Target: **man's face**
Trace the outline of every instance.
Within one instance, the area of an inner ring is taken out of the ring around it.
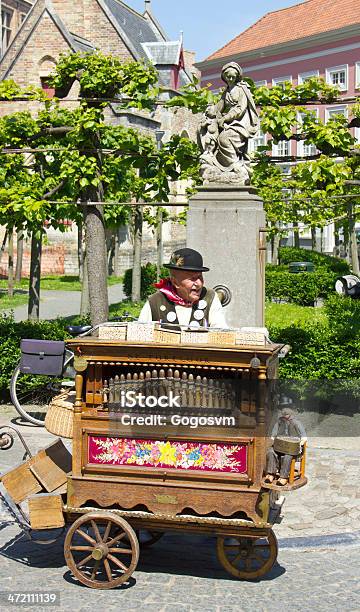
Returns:
[[[204,283],[202,272],[198,272],[181,270],[172,270],[171,280],[179,296],[187,302],[193,303],[199,300]]]

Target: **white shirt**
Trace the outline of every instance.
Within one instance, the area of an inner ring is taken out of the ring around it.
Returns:
[[[224,329],[228,328],[225,318],[223,308],[216,293],[210,307],[209,314],[209,326]],[[188,326],[191,318],[192,308],[179,305],[175,305],[175,309],[179,323],[179,325]],[[150,303],[147,300],[141,311],[139,318],[139,322],[144,323],[148,323],[152,321],[152,316]]]

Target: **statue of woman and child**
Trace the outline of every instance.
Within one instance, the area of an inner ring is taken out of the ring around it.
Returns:
[[[242,80],[242,69],[236,62],[230,62],[224,66],[221,74],[222,80],[227,84],[219,103],[208,106],[203,119],[199,127],[198,136],[200,146],[203,152],[201,156],[201,174],[205,183],[235,183],[243,185],[249,185],[251,176],[251,165],[248,150],[248,139],[255,137],[260,127],[258,114],[253,97],[247,83]]]

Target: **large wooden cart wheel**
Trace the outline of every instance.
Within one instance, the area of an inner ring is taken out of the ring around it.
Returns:
[[[262,577],[271,570],[277,558],[278,548],[276,537],[271,529],[267,535],[258,538],[248,537],[235,537],[219,536],[217,540],[217,550],[218,558],[224,569],[232,575],[240,579],[251,580]]]
[[[140,530],[136,530],[136,534],[139,542],[140,548],[145,548],[151,546],[161,539],[164,534],[161,532],[150,530],[142,529]]]
[[[133,529],[124,519],[109,512],[93,512],[84,515],[77,519],[70,528],[65,539],[64,550],[66,563],[73,574],[80,582],[92,588],[103,589],[109,589],[119,586],[128,580],[136,568],[139,557],[139,544]]]

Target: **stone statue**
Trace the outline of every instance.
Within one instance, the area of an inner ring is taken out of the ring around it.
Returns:
[[[223,67],[221,76],[226,85],[220,101],[215,105],[209,105],[199,126],[198,135],[199,144],[202,150],[201,161],[201,174],[205,183],[236,183],[242,185],[250,184],[251,170],[250,159],[248,155],[248,141],[256,135],[259,129],[259,116],[250,90],[246,82],[242,81],[242,69],[236,62],[230,62]]]

